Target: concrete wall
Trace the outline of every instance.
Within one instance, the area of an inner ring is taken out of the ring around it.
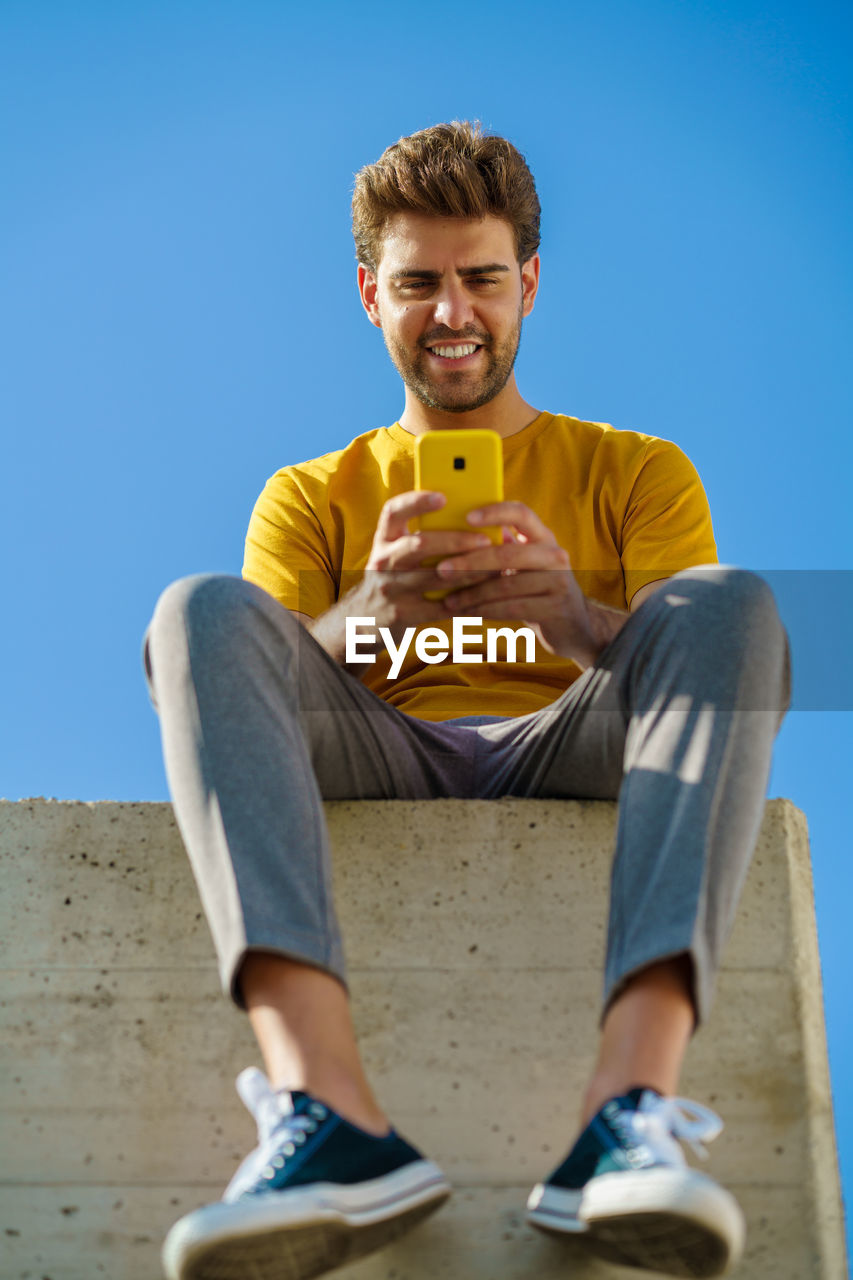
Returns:
[[[405,1240],[339,1275],[355,1280],[523,1280],[599,1280],[638,1273],[583,1261],[573,1249],[522,1226],[528,1189],[565,1154],[594,1047],[615,806],[605,802],[507,801],[341,802],[327,805],[357,1021],[369,1070],[396,1125],[443,1165],[458,1189],[448,1206]],[[168,804],[76,804],[36,800],[0,804],[1,936],[5,949],[0,1025],[0,1280],[156,1280],[161,1237],[175,1217],[218,1195],[236,1163],[254,1143],[254,1126],[233,1092],[233,1076],[257,1056],[245,1019],[220,996],[208,931]],[[739,1196],[750,1226],[747,1255],[735,1274],[743,1280],[838,1280],[846,1274],[805,821],[788,801],[772,801],[766,816],[720,984],[717,1011],[692,1046],[682,1092],[719,1110],[728,1124],[706,1166]]]

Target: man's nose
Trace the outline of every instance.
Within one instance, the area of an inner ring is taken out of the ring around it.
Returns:
[[[434,322],[458,332],[474,321],[474,313],[471,301],[460,281],[445,284],[434,302]]]

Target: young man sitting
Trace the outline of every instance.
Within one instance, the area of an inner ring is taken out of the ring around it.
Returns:
[[[529,1221],[635,1266],[689,1276],[719,1275],[740,1255],[745,1227],[735,1200],[710,1178],[687,1167],[677,1139],[714,1136],[720,1124],[706,1109],[674,1100],[687,1043],[709,1009],[717,968],[760,823],[772,745],[787,699],[787,645],[768,586],[749,573],[718,566],[706,497],[693,467],[676,446],[654,437],[538,410],[521,396],[513,370],[523,323],[533,308],[539,282],[539,205],[531,173],[511,143],[456,122],[403,138],[357,175],[353,205],[360,297],[404,383],[405,407],[397,423],[358,436],[338,452],[281,470],[267,483],[251,518],[242,579],[206,575],[174,583],[159,601],[148,636],[146,660],[175,808],[215,940],[225,989],[248,1013],[268,1073],[244,1072],[239,1088],[258,1121],[260,1139],[222,1199],[176,1223],[163,1250],[168,1276],[182,1280],[249,1275],[258,1280],[302,1280],[380,1246],[439,1205],[451,1189],[440,1170],[395,1133],[365,1076],[353,1030],[331,890],[322,798],[533,796],[619,798],[600,1044],[567,1157],[530,1192]],[[504,455],[505,500],[470,513],[467,530],[417,531],[418,517],[443,505],[443,495],[413,489],[415,438],[464,425],[497,432]],[[347,662],[347,618],[371,618],[398,647],[407,630],[474,617],[533,629],[534,661],[425,662],[411,643],[400,663],[379,647],[365,663]],[[501,526],[499,546],[481,530]]]

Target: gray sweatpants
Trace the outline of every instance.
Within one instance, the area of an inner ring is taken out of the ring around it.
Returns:
[[[249,949],[272,950],[316,965],[344,979],[343,949],[331,892],[330,859],[321,798],[549,797],[619,798],[619,819],[612,875],[604,996],[606,1006],[631,975],[656,960],[686,953],[692,958],[697,1019],[709,1011],[716,973],[760,824],[773,742],[788,702],[788,645],[769,589],[762,579],[739,569],[711,567],[680,573],[642,605],[591,667],[549,707],[517,718],[478,717],[433,724],[407,716],[381,700],[335,662],[287,610],[258,587],[233,577],[213,575],[180,579],[159,600],[146,638],[145,661],[151,695],[160,714],[166,769],[176,813],[217,949],[223,986],[240,1004],[239,968]]]

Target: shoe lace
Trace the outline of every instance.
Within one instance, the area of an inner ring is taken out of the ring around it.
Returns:
[[[699,1158],[706,1159],[708,1154],[703,1142],[715,1139],[723,1129],[723,1122],[716,1113],[700,1104],[680,1097],[662,1097],[648,1090],[642,1095],[638,1109],[632,1113],[622,1112],[621,1119],[628,1119],[636,1135],[659,1157],[668,1161],[683,1164],[685,1159],[677,1141],[684,1141]]]
[[[313,1101],[305,1113],[294,1114],[291,1095],[286,1091],[276,1091],[272,1089],[266,1077],[258,1068],[250,1067],[241,1072],[236,1081],[238,1094],[256,1121],[258,1132],[258,1146],[247,1155],[235,1173],[224,1194],[223,1199],[234,1200],[257,1184],[259,1180],[271,1177],[304,1143],[308,1135],[316,1131],[320,1122],[328,1115],[327,1108]]]

